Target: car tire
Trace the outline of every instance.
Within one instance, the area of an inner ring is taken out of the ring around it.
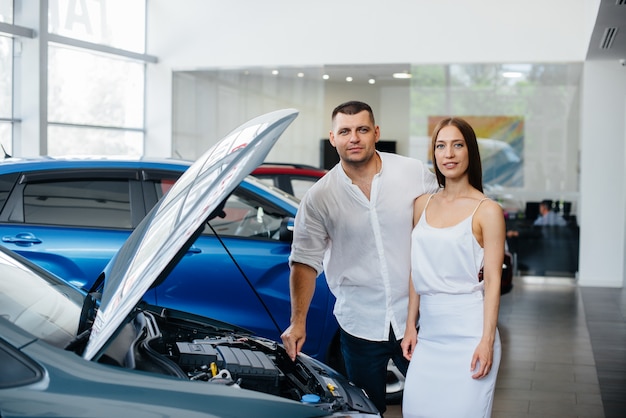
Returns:
[[[405,377],[396,366],[394,362],[390,359],[387,369],[387,387],[386,396],[387,404],[397,404],[401,403],[402,398],[405,384]]]

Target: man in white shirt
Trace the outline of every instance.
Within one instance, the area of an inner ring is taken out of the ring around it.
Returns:
[[[336,299],[334,313],[341,329],[341,347],[348,379],[365,390],[382,415],[385,410],[386,372],[388,360],[392,358],[403,374],[408,366],[396,336],[403,337],[408,305],[408,280],[410,273],[410,235],[412,230],[413,202],[421,194],[438,190],[435,175],[419,160],[388,153],[376,152],[375,145],[381,135],[370,106],[365,103],[353,101],[340,105],[333,111],[330,141],[339,154],[340,162],[308,190],[302,200],[296,217],[292,249],[290,257],[291,323],[281,336],[292,360],[300,352],[306,337],[306,318],[315,288],[316,277],[324,270],[328,284]]]

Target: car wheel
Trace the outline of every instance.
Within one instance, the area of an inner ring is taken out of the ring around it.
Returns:
[[[387,384],[386,399],[388,404],[397,404],[401,402],[404,388],[405,384],[405,377],[399,370],[396,366],[394,362],[390,360],[388,364],[387,371]]]

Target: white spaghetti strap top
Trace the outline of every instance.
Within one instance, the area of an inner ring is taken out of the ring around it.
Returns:
[[[486,198],[480,200],[470,216],[457,224],[449,227],[439,228],[430,226],[426,219],[426,210],[433,194],[428,199],[418,223],[412,231],[411,264],[414,287],[419,294],[436,294],[440,293],[453,294],[473,293],[484,289],[484,283],[479,280],[478,276],[484,260],[484,250],[479,244],[473,234],[472,227],[473,217],[479,207]]]

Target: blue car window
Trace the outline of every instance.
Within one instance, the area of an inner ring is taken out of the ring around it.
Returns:
[[[19,174],[20,173],[11,173],[0,176],[0,210],[2,210]]]
[[[160,179],[157,181],[153,182],[157,196],[157,200],[163,197],[167,192],[172,187],[176,180],[177,179],[174,178],[170,179]]]
[[[309,177],[305,178],[298,178],[294,177],[291,181],[293,190],[293,195],[300,199],[301,199],[308,190],[317,180]]]
[[[239,188],[228,197],[223,209],[223,217],[217,217],[210,221],[211,224],[217,233],[222,236],[232,236],[246,238],[261,238],[278,240],[281,223],[282,219],[291,215],[266,201],[251,193],[246,193],[243,189]],[[212,234],[211,228],[206,228],[203,234]]]
[[[131,228],[131,210],[128,180],[116,180],[57,181],[27,184],[24,190],[24,223],[70,226],[78,226],[112,228]]]

